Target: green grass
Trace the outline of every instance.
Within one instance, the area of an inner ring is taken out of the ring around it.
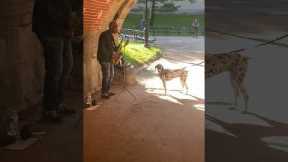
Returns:
[[[144,43],[138,42],[131,42],[125,47],[127,48],[123,48],[122,51],[124,54],[124,58],[127,63],[134,65],[142,65],[150,62],[155,60],[161,55],[161,51],[160,49],[156,47],[152,47],[148,48],[144,47]]]
[[[201,32],[202,31],[204,31],[204,27],[205,19],[204,15],[185,15],[167,14],[156,14],[154,18],[154,21],[153,26],[156,27],[162,27],[167,28],[171,27],[180,28],[185,27],[190,29],[191,28],[192,20],[196,17],[198,18],[200,25]],[[129,14],[124,24],[124,28],[128,28],[137,29],[140,21],[142,17],[142,15],[133,14]],[[160,33],[160,35],[165,35],[165,33]]]

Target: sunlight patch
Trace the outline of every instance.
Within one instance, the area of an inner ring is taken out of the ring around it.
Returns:
[[[173,90],[175,91],[169,91],[169,95],[173,97],[174,98],[180,99],[183,100],[190,100],[197,101],[197,98],[196,98],[191,95],[185,93],[185,91],[177,90]]]
[[[195,104],[193,107],[198,110],[203,111],[205,111],[205,105],[203,104]]]
[[[237,138],[237,136],[231,133],[220,125],[214,122],[209,120],[205,120],[206,125],[206,129],[207,129],[220,133],[230,136],[235,137],[233,138]]]
[[[279,150],[283,151],[288,152],[288,136],[274,136],[270,137],[262,138],[262,141],[266,143],[269,147]]]
[[[93,111],[97,110],[100,106],[101,105],[98,105],[84,109],[87,111]]]
[[[177,99],[169,97],[170,96],[156,96],[159,97],[161,99],[174,103],[181,105],[185,105],[177,100]]]

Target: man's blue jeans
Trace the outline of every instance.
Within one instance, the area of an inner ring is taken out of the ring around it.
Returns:
[[[44,111],[51,111],[58,110],[61,104],[63,104],[64,96],[64,86],[65,80],[70,74],[72,70],[73,64],[73,59],[71,41],[68,39],[63,38],[47,37],[40,37],[39,38],[42,44],[44,52],[45,62],[45,71],[44,92],[43,99]]]
[[[103,62],[101,63],[102,73],[102,87],[101,91],[102,95],[108,95],[108,94],[110,90],[114,75],[114,65],[111,63],[107,62]]]

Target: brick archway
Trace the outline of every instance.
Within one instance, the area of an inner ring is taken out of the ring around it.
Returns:
[[[101,87],[101,69],[99,64],[97,60],[98,40],[101,33],[108,28],[108,25],[111,20],[116,19],[120,26],[121,27],[128,14],[131,9],[135,4],[137,0],[84,0],[84,7],[83,11],[84,19],[83,17],[84,31],[84,63],[83,61],[84,69],[83,73],[84,77],[84,99],[85,103],[90,102],[86,100],[99,91]]]

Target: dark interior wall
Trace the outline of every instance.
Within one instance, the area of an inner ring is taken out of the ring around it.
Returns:
[[[42,91],[44,76],[44,59],[41,45],[36,35],[32,31],[32,17],[34,0],[9,0],[5,1],[0,1],[0,77],[0,110],[3,109],[21,110],[33,107],[41,102]],[[78,39],[73,40],[74,67],[71,78],[77,82],[72,86],[78,89],[82,87],[83,60],[82,59],[83,54],[82,41]],[[83,0],[71,0],[75,14],[74,20],[75,36],[82,36],[82,14]]]
[[[0,74],[0,110],[6,109],[17,110],[22,110],[33,106],[40,103],[41,99],[44,70],[43,58],[41,46],[36,36],[31,29],[32,16],[33,0],[9,0],[9,1],[0,1]]]

